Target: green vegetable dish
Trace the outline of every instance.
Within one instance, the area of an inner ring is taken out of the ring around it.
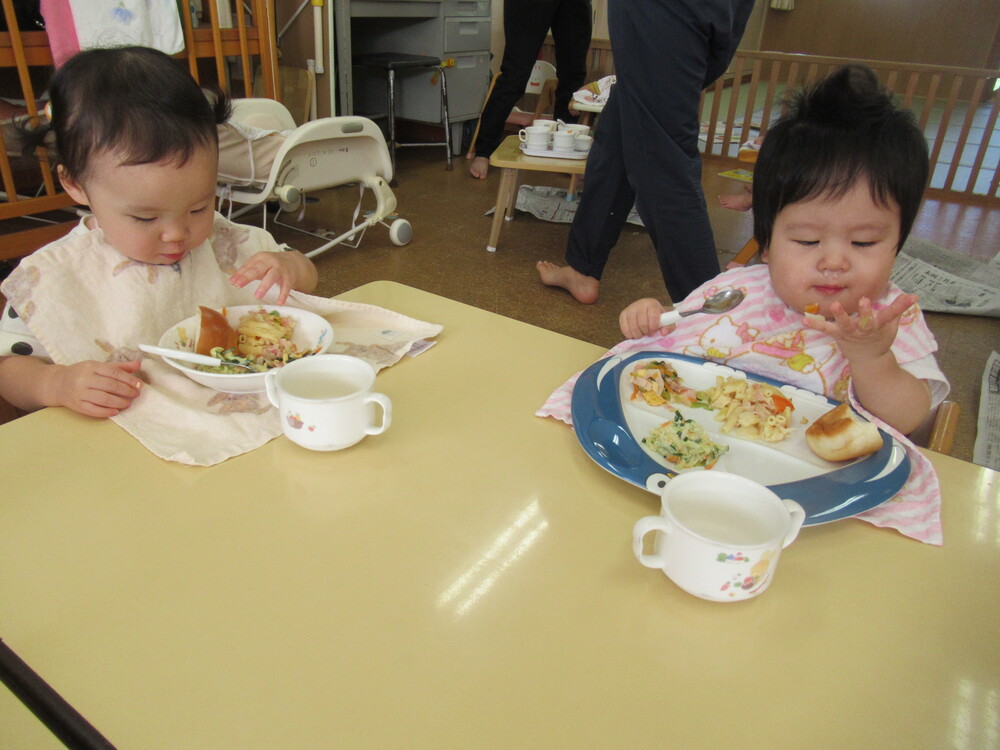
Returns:
[[[675,412],[673,419],[652,430],[648,436],[642,439],[642,443],[680,469],[700,467],[711,468],[723,454],[728,451],[728,446],[718,444],[712,441],[702,426],[692,420],[684,418],[680,412]]]

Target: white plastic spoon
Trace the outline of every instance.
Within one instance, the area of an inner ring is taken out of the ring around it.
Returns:
[[[140,344],[139,348],[146,353],[155,354],[166,358],[188,362],[212,367],[229,366],[240,367],[249,370],[248,366],[238,363],[224,361],[212,356],[202,355],[191,352],[144,344]]]
[[[719,292],[706,299],[702,307],[698,309],[686,311],[671,310],[662,314],[659,321],[661,327],[676,323],[682,318],[698,313],[720,314],[729,311],[741,303],[745,296],[744,291],[737,289],[727,289]]]

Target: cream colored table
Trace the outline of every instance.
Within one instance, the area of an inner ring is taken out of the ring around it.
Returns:
[[[1000,736],[1000,474],[946,457],[932,456],[945,488],[945,547],[930,547],[853,519],[806,529],[785,553],[771,589],[748,603],[716,604],[693,598],[633,560],[630,531],[637,518],[658,511],[657,498],[602,471],[583,453],[570,427],[532,416],[552,388],[602,354],[600,348],[393,283],[377,281],[343,296],[445,325],[437,346],[378,374],[378,385],[396,404],[391,430],[340,453],[310,453],[282,439],[212,468],[186,467],[157,460],[117,426],[52,408],[0,427],[5,469],[0,514],[0,637],[119,748],[282,748],[869,748],[985,748]],[[58,747],[32,715],[0,686],[0,748]]]
[[[501,169],[501,177],[487,251],[492,252],[496,251],[503,222],[513,218],[520,171],[538,171],[571,174],[575,177],[585,173],[586,159],[570,159],[555,157],[541,157],[525,155],[520,149],[519,136],[513,135],[506,138],[490,157],[490,165]]]

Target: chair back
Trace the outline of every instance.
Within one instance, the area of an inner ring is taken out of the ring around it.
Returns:
[[[537,60],[534,65],[524,93],[537,95],[541,94],[543,88],[547,80],[556,78],[556,68],[550,63],[543,60]]]

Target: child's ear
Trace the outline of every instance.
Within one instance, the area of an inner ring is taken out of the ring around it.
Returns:
[[[78,203],[84,205],[90,205],[85,191],[82,186],[71,177],[68,174],[62,165],[57,165],[57,175],[60,182],[66,193]]]

